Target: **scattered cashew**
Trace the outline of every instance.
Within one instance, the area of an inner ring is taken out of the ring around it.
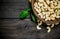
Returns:
[[[52,30],[51,29],[48,25],[47,29],[49,30],[47,31],[48,33]]]
[[[41,21],[37,19],[38,24],[37,27],[38,30],[41,30],[41,27],[40,26],[42,25],[42,21]]]
[[[51,27],[52,29],[54,26],[54,24],[52,24]]]
[[[41,27],[38,25],[37,24],[37,29],[40,30],[41,30]]]

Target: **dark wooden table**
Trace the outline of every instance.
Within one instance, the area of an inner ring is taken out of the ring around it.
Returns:
[[[45,32],[47,31],[45,27],[42,27],[44,28],[40,30],[40,31],[36,29],[36,26],[37,24],[31,21],[30,17],[29,15],[26,19],[22,20],[18,19],[18,17],[20,13],[20,11],[21,11],[27,8],[28,4],[28,0],[2,0],[4,1],[1,0],[0,5],[1,5],[0,8],[1,6],[0,13],[0,38],[3,39],[60,39],[60,24],[54,27],[50,33]],[[44,26],[43,24],[42,26]],[[2,18],[2,19],[1,20],[1,18]]]

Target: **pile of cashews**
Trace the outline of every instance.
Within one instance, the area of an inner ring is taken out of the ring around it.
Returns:
[[[51,0],[53,1],[49,0],[36,0],[36,2],[34,4],[34,8],[36,11],[39,17],[40,17],[46,21],[49,20],[50,21],[51,20],[55,20],[56,18],[60,18],[60,9],[58,5],[58,3],[59,5],[58,0]]]
[[[34,4],[34,8],[37,12],[37,13],[41,18],[47,20],[45,21],[50,20],[55,20],[56,18],[60,18],[60,1],[58,0],[36,0],[36,2]],[[55,23],[57,24],[47,24],[48,26],[46,27],[47,29],[48,34],[51,30],[52,27],[53,29],[54,25],[58,25],[60,23]],[[37,20],[38,23],[37,28],[39,30],[43,29],[41,28],[42,22],[42,21],[38,19]],[[28,1],[31,2],[31,0]],[[50,25],[51,25],[51,26],[50,27]]]

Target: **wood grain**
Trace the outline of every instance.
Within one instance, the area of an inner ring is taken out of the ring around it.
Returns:
[[[43,28],[43,29],[39,31],[39,30],[36,29],[36,23],[34,23],[29,19],[22,20],[18,19],[0,19],[0,31],[1,35],[0,36],[3,37],[5,38],[3,39],[60,39],[60,25],[58,25],[54,28],[53,28],[51,32],[49,33],[46,32],[46,28],[44,26]],[[45,25],[41,25],[43,26]]]

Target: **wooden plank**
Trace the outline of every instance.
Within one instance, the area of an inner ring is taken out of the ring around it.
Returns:
[[[41,31],[40,29],[40,31],[36,29],[36,24],[34,23],[29,19],[22,20],[18,19],[0,19],[0,29],[1,35],[0,36],[5,37],[5,39],[60,39],[60,25],[58,25],[52,29],[53,30],[49,33],[46,32],[46,28],[44,27],[43,27]],[[45,25],[41,25],[43,26]]]

